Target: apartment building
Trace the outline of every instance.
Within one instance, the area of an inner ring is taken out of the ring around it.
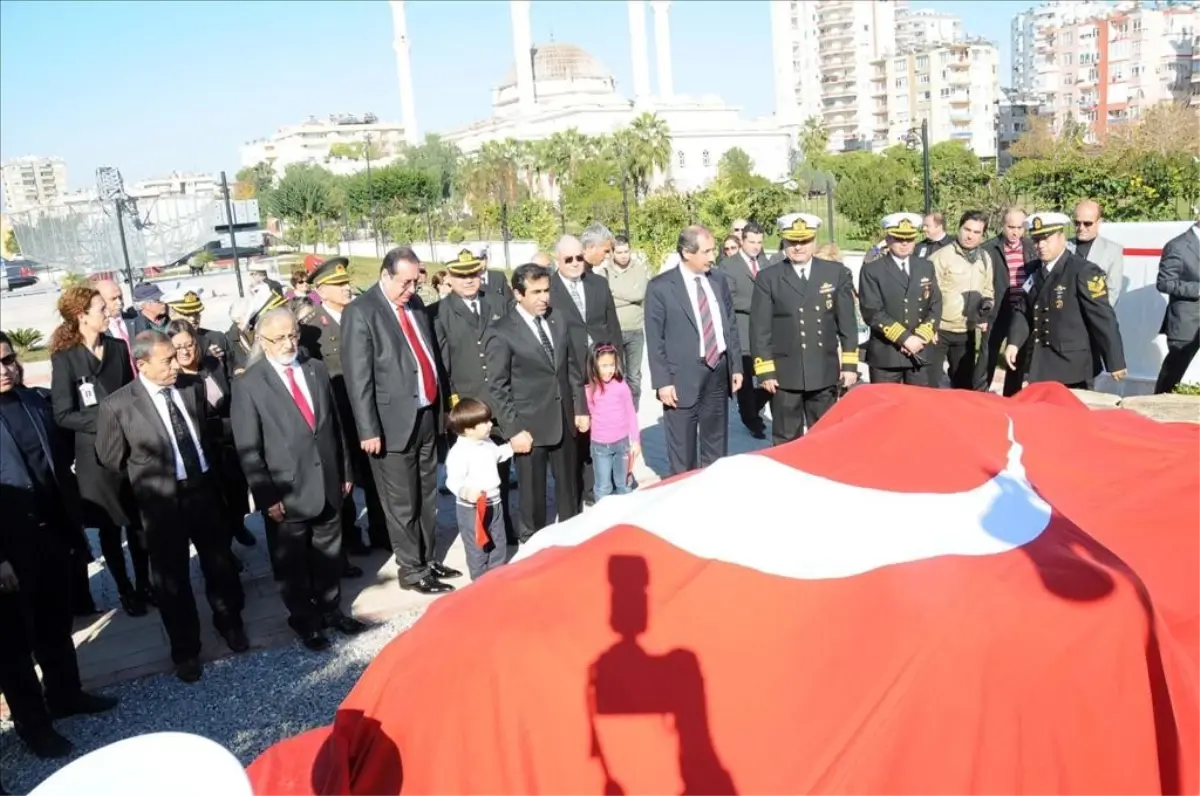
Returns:
[[[799,124],[814,116],[822,119],[830,132],[830,151],[869,147],[872,134],[872,100],[870,94],[873,61],[895,51],[897,1],[893,0],[862,2],[855,0],[784,0],[772,3],[773,51],[776,92],[776,116],[782,124]]]
[[[1052,30],[1077,21],[1102,16],[1110,9],[1109,4],[1098,0],[1056,0],[1016,14],[1013,18],[1011,29],[1012,64],[1011,87],[1020,93],[1043,92],[1056,70],[1045,60],[1045,41]]]
[[[980,38],[960,42],[912,49],[871,62],[871,87],[868,93],[871,103],[871,148],[882,149],[904,141],[912,130],[918,129],[923,121],[928,121],[929,144],[953,140],[964,142],[980,158],[996,157],[998,144],[997,135],[1000,99],[998,47]]]
[[[54,202],[67,193],[67,173],[65,160],[55,157],[26,156],[13,159],[0,164],[0,183],[3,193],[5,212],[12,213]]]
[[[373,149],[389,160],[399,153],[405,142],[403,125],[380,122],[376,116],[368,113],[363,116],[337,115],[322,119],[312,117],[304,123],[281,128],[272,136],[246,143],[241,149],[241,165],[248,168],[265,161],[273,166],[277,174],[282,175],[287,167],[294,164],[312,164],[330,168],[338,173],[352,173],[366,168],[366,160],[336,157],[337,145],[352,145],[365,146],[369,140]]]
[[[1030,129],[1031,120],[1042,112],[1042,98],[1035,94],[1023,93],[1013,89],[1002,89],[998,109],[998,120],[997,135],[999,151],[999,170],[1004,171],[1013,163],[1008,149]]]
[[[905,5],[900,5],[896,11],[896,47],[899,52],[914,47],[924,47],[961,41],[965,37],[961,18],[955,15],[928,9],[912,9]]]
[[[220,192],[220,181],[214,175],[173,172],[168,176],[140,181],[128,188],[129,195],[137,198],[176,194],[183,195],[212,195]]]

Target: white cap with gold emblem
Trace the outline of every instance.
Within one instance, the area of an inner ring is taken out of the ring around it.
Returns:
[[[882,219],[882,228],[889,237],[899,241],[915,241],[920,231],[923,221],[923,217],[915,213],[899,212],[888,215]]]
[[[1032,237],[1038,237],[1063,232],[1071,220],[1065,213],[1049,211],[1033,213],[1027,218],[1025,224]]]
[[[779,218],[777,222],[781,238],[786,241],[803,243],[813,240],[822,224],[821,219],[817,216],[806,213],[798,212],[785,215]]]

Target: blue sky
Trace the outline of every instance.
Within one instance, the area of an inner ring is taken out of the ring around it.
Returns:
[[[393,53],[390,11],[386,2],[288,2],[40,2],[0,1],[0,159],[29,154],[66,157],[72,188],[90,186],[97,165],[117,165],[129,181],[180,171],[237,171],[240,144],[311,116],[372,111],[385,120],[400,120],[400,105]],[[509,4],[503,0],[410,0],[407,7],[418,121],[422,134],[451,128],[488,116],[492,89],[512,64]],[[772,79],[768,1],[675,0],[671,12],[675,92],[718,95],[750,117],[772,113]],[[621,0],[574,2],[534,0],[532,18],[534,41],[572,42],[595,55],[613,74],[626,95],[631,84],[626,4]],[[968,34],[989,36],[1000,45],[1002,83],[1009,73],[1010,18],[1035,2],[914,1],[912,5],[960,14]]]

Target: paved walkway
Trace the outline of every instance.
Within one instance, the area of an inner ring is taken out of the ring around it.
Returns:
[[[167,638],[156,610],[140,618],[130,618],[120,609],[115,586],[100,560],[91,565],[91,587],[97,606],[104,612],[94,618],[77,620],[75,637],[82,676],[87,687],[98,687],[172,669]],[[235,552],[246,566],[241,578],[246,592],[246,606],[242,616],[253,648],[267,648],[297,641],[286,623],[286,612],[270,571],[262,525],[258,515],[251,515],[246,523],[260,542],[251,549],[235,545]],[[343,581],[343,604],[352,606],[352,614],[365,620],[382,621],[428,604],[434,598],[399,589],[392,557],[376,552],[369,556],[351,559],[365,570],[363,578]],[[665,443],[660,422],[661,406],[649,393],[642,398],[643,457],[650,470],[641,467],[636,474],[640,485],[650,484],[667,471]],[[449,566],[466,572],[464,553],[455,528],[453,497],[440,494],[438,510],[438,549]],[[192,580],[202,620],[203,659],[210,660],[231,654],[212,628],[197,559],[192,557]],[[766,442],[752,438],[737,418],[735,406],[731,401],[729,430],[730,454],[743,453],[766,446]],[[93,531],[91,539],[93,551],[100,551]],[[643,377],[643,384],[649,384],[648,371]],[[455,584],[467,583],[466,576]]]

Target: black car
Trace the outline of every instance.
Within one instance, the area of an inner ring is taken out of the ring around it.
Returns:
[[[21,287],[25,287],[35,284],[39,281],[36,272],[37,263],[30,260],[12,260],[4,262],[4,287],[9,290],[14,290]]]

